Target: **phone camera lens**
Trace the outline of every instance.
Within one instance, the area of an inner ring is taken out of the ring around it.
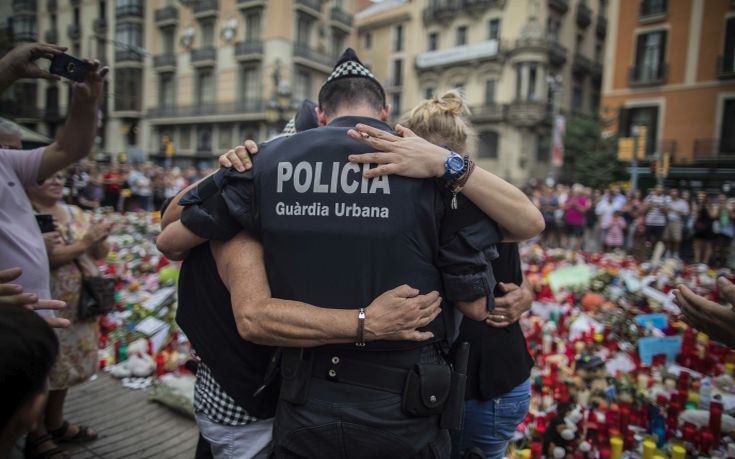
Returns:
[[[75,64],[73,63],[68,63],[67,65],[67,69],[66,69],[68,73],[74,73],[75,71]]]

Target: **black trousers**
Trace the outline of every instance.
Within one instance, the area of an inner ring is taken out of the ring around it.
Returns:
[[[444,459],[450,456],[451,445],[448,431],[439,429],[439,416],[423,417],[410,417],[403,414],[400,407],[401,395],[315,378],[311,378],[309,396],[305,404],[299,405],[279,400],[274,429],[275,458],[386,459]]]

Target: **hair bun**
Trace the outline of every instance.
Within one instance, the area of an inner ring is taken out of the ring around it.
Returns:
[[[449,90],[439,97],[438,102],[444,110],[455,116],[468,115],[470,114],[469,109],[460,93],[456,90]]]

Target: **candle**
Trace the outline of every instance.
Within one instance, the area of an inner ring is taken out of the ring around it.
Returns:
[[[684,446],[677,444],[672,447],[672,459],[685,459],[686,455],[686,449]]]
[[[621,457],[623,449],[623,439],[618,436],[614,436],[610,438],[610,444],[611,448],[610,459],[618,459]]]
[[[719,445],[721,433],[721,423],[723,407],[722,403],[718,400],[713,399],[710,404],[709,421],[709,432],[712,434],[714,443]]]
[[[543,447],[541,442],[532,442],[531,445],[531,459],[541,459],[542,457],[542,449]]]
[[[652,440],[645,440],[643,443],[643,454],[642,459],[653,459],[656,451],[656,443]]]
[[[701,434],[700,447],[700,451],[703,452],[708,453],[713,446],[714,440],[712,433],[708,431],[702,431]]]

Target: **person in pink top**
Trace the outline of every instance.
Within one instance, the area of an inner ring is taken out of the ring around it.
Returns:
[[[570,195],[566,201],[564,206],[565,210],[565,219],[567,240],[566,247],[574,251],[578,246],[581,247],[581,243],[584,233],[586,218],[585,216],[590,207],[590,202],[584,193],[584,187],[579,184],[575,184],[572,188]]]
[[[625,229],[627,225],[625,219],[623,218],[622,211],[616,210],[609,222],[608,225],[605,241],[605,251],[609,251],[620,248],[624,245],[625,239]]]

